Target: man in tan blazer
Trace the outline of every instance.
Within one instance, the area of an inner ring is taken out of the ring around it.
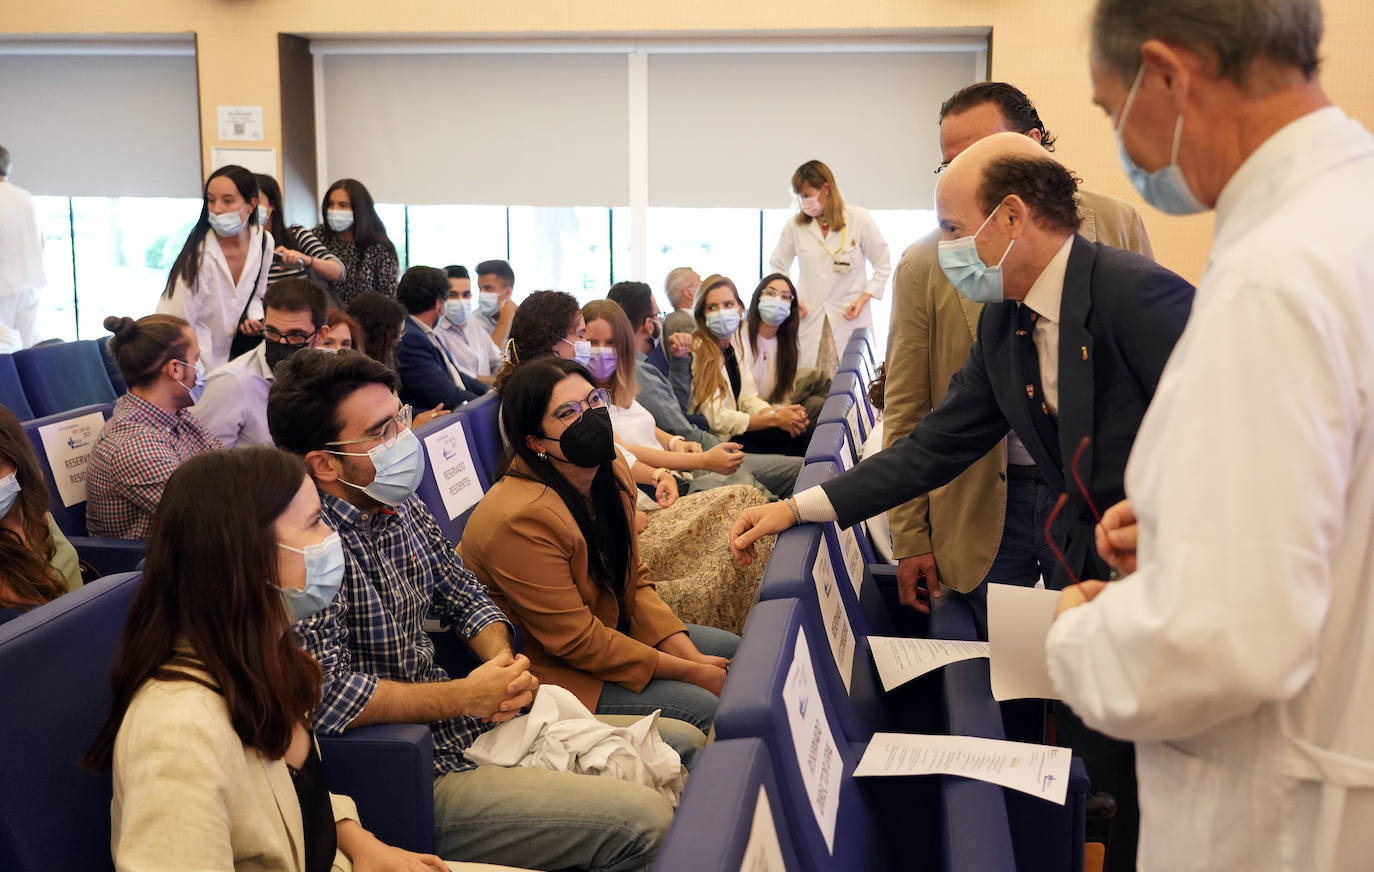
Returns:
[[[968,596],[982,638],[986,638],[985,580],[1030,585],[1053,572],[1053,558],[1039,531],[1059,492],[1040,478],[1028,453],[1013,434],[952,482],[889,512],[901,602],[922,612],[928,609],[928,596],[940,596],[943,586]],[[896,270],[886,369],[884,448],[907,436],[944,397],[950,380],[967,359],[982,306],[957,293],[939,266],[937,255],[938,229],[907,248]],[[1052,152],[1055,143],[1026,94],[1006,83],[984,82],[960,90],[940,107],[941,169],[972,143],[1000,131],[1022,132]],[[1079,191],[1080,232],[1087,239],[1153,256],[1139,212],[1123,201],[1087,191]],[[1013,497],[1009,503],[1008,478],[1013,479]]]

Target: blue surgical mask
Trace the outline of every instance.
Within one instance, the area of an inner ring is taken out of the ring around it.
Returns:
[[[1002,265],[1015,242],[1011,240],[996,266],[988,267],[983,261],[977,250],[976,238],[987,225],[1000,207],[1000,202],[974,234],[954,240],[941,240],[938,244],[938,257],[941,268],[956,290],[971,301],[979,303],[996,303],[1004,300]]]
[[[263,227],[266,228],[269,218],[268,208],[264,205],[260,204],[256,210],[258,224]]]
[[[458,327],[464,326],[467,322],[470,312],[470,301],[459,298],[450,298],[445,301],[444,317],[451,324]]]
[[[200,392],[203,388],[206,380],[206,371],[202,360],[199,356],[194,366],[195,378],[194,387],[188,388],[179,378],[177,381],[178,385],[182,387],[195,402],[199,399]],[[176,362],[184,366],[191,366],[186,362],[179,359],[172,359]]]
[[[591,347],[590,342],[586,340],[570,341],[565,338],[560,338],[560,341],[568,344],[573,347],[574,353],[573,360],[585,367],[589,365],[591,357]]]
[[[500,307],[500,297],[498,293],[492,292],[479,292],[478,311],[489,318],[495,317],[499,313]]]
[[[21,492],[21,488],[17,481],[17,473],[11,473],[0,480],[0,518],[5,517],[13,508]]]
[[[304,555],[306,578],[305,589],[279,587],[290,620],[294,623],[308,618],[322,610],[335,598],[341,586],[345,571],[345,561],[342,543],[338,533],[334,532],[322,541],[302,549],[278,543],[278,547]]]
[[[341,483],[360,490],[377,501],[389,506],[398,506],[414,493],[423,477],[425,467],[421,444],[410,429],[405,429],[399,433],[394,443],[389,447],[380,444],[366,453],[372,461],[375,472],[374,480],[364,487],[339,479]]]
[[[761,320],[770,326],[776,327],[782,324],[788,317],[791,311],[791,304],[776,297],[764,296],[759,299],[758,310]]]
[[[333,232],[338,233],[344,232],[353,226],[354,220],[353,210],[349,209],[331,209],[326,212],[326,221],[327,225]]]
[[[220,213],[209,213],[208,218],[210,226],[219,237],[230,237],[238,235],[246,227],[246,220],[236,211]]]
[[[1114,132],[1117,142],[1120,162],[1131,183],[1145,200],[1160,211],[1172,215],[1194,214],[1206,211],[1207,207],[1196,198],[1183,175],[1178,164],[1183,118],[1180,113],[1176,123],[1169,165],[1153,172],[1147,172],[1134,161],[1127,152],[1122,135],[1127,116],[1141,83],[1145,68],[1141,65],[1121,112]]]
[[[733,335],[739,327],[741,318],[738,309],[732,308],[730,309],[721,309],[707,314],[705,319],[707,328],[718,337],[723,338]]]

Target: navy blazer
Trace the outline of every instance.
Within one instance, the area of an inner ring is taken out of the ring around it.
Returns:
[[[403,402],[411,405],[417,413],[431,409],[441,403],[450,411],[486,392],[487,386],[462,372],[463,384],[456,384],[450,376],[444,354],[430,339],[419,325],[408,317],[405,321],[401,342],[396,352],[396,368],[401,380],[400,398]]]
[[[1046,481],[1070,494],[1055,531],[1070,564],[1081,577],[1106,578],[1093,541],[1094,519],[1068,469],[1083,437],[1092,439],[1078,466],[1097,508],[1102,511],[1124,498],[1124,470],[1138,427],[1190,312],[1194,290],[1188,282],[1145,257],[1075,236],[1067,265],[1060,312],[1057,453],[1039,436],[1013,344],[1018,303],[987,304],[980,314],[975,341],[962,368],[952,377],[947,397],[905,438],[822,486],[844,527],[888,510],[950,481],[994,447],[1011,429],[1025,445]],[[1062,567],[1056,567],[1051,586],[1062,587],[1070,581]]]

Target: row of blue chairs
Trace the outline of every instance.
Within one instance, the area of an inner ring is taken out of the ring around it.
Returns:
[[[986,659],[955,663],[885,694],[866,647],[869,635],[920,635],[948,639],[975,639],[972,615],[964,604],[951,598],[940,601],[925,623],[896,603],[894,567],[876,563],[863,524],[847,529],[831,523],[798,526],[779,536],[720,701],[715,727],[718,740],[700,754],[656,868],[668,872],[739,869],[753,836],[757,840],[756,808],[766,804],[783,867],[797,871],[923,869],[957,872],[1008,870],[1082,870],[1087,783],[1081,761],[1074,759],[1067,805],[1059,806],[987,783],[955,777],[854,779],[853,772],[874,732],[913,732],[1005,738],[1000,709],[991,696]],[[810,803],[783,696],[799,635],[804,636],[825,719],[838,747],[841,779],[832,846],[828,845]],[[865,390],[873,372],[871,352],[861,334],[847,349],[797,484],[798,491],[825,481],[852,465],[872,418]],[[835,647],[851,655],[836,659]]]
[[[50,416],[91,405],[110,404],[128,390],[108,347],[108,337],[99,339],[41,345],[10,354],[0,355],[0,402],[22,421]]]

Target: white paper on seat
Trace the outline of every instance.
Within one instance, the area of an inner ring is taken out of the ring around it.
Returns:
[[[453,424],[425,437],[425,449],[449,520],[453,520],[476,504],[484,494],[477,474],[461,421]]]
[[[868,636],[867,641],[885,690],[890,691],[922,675],[954,662],[989,656],[989,644],[985,642],[912,638]]]
[[[739,868],[741,872],[785,872],[785,867],[770,804],[763,786],[760,784],[750,830],[743,857]]]
[[[837,524],[842,554],[851,584],[857,596],[861,596],[862,583],[866,564],[858,542],[857,536],[853,528],[839,528]]]
[[[103,414],[97,411],[78,417],[39,427],[39,433],[59,494],[66,508],[87,501],[86,475],[88,458],[94,443],[103,429],[105,421]]]
[[[854,455],[857,456],[861,454],[861,447],[864,440],[861,432],[859,428],[858,417],[859,413],[857,404],[852,404],[846,415],[846,420],[849,427],[849,435],[854,451]]]
[[[875,733],[855,771],[855,776],[901,776],[937,774],[963,776],[1017,790],[1061,805],[1065,804],[1072,753],[1068,748],[964,736],[954,736]]]
[[[809,802],[828,848],[832,854],[843,766],[843,762],[826,717],[811,664],[810,653],[804,631],[799,627],[794,650],[794,655],[782,694],[794,747]]]
[[[1059,591],[989,583],[987,597],[991,687],[994,700],[1025,698],[1057,699],[1048,671],[1045,644],[1059,596]]]
[[[813,578],[817,592],[820,611],[833,657],[847,693],[851,686],[855,645],[845,604],[838,588],[826,538],[822,534],[813,571]]]

